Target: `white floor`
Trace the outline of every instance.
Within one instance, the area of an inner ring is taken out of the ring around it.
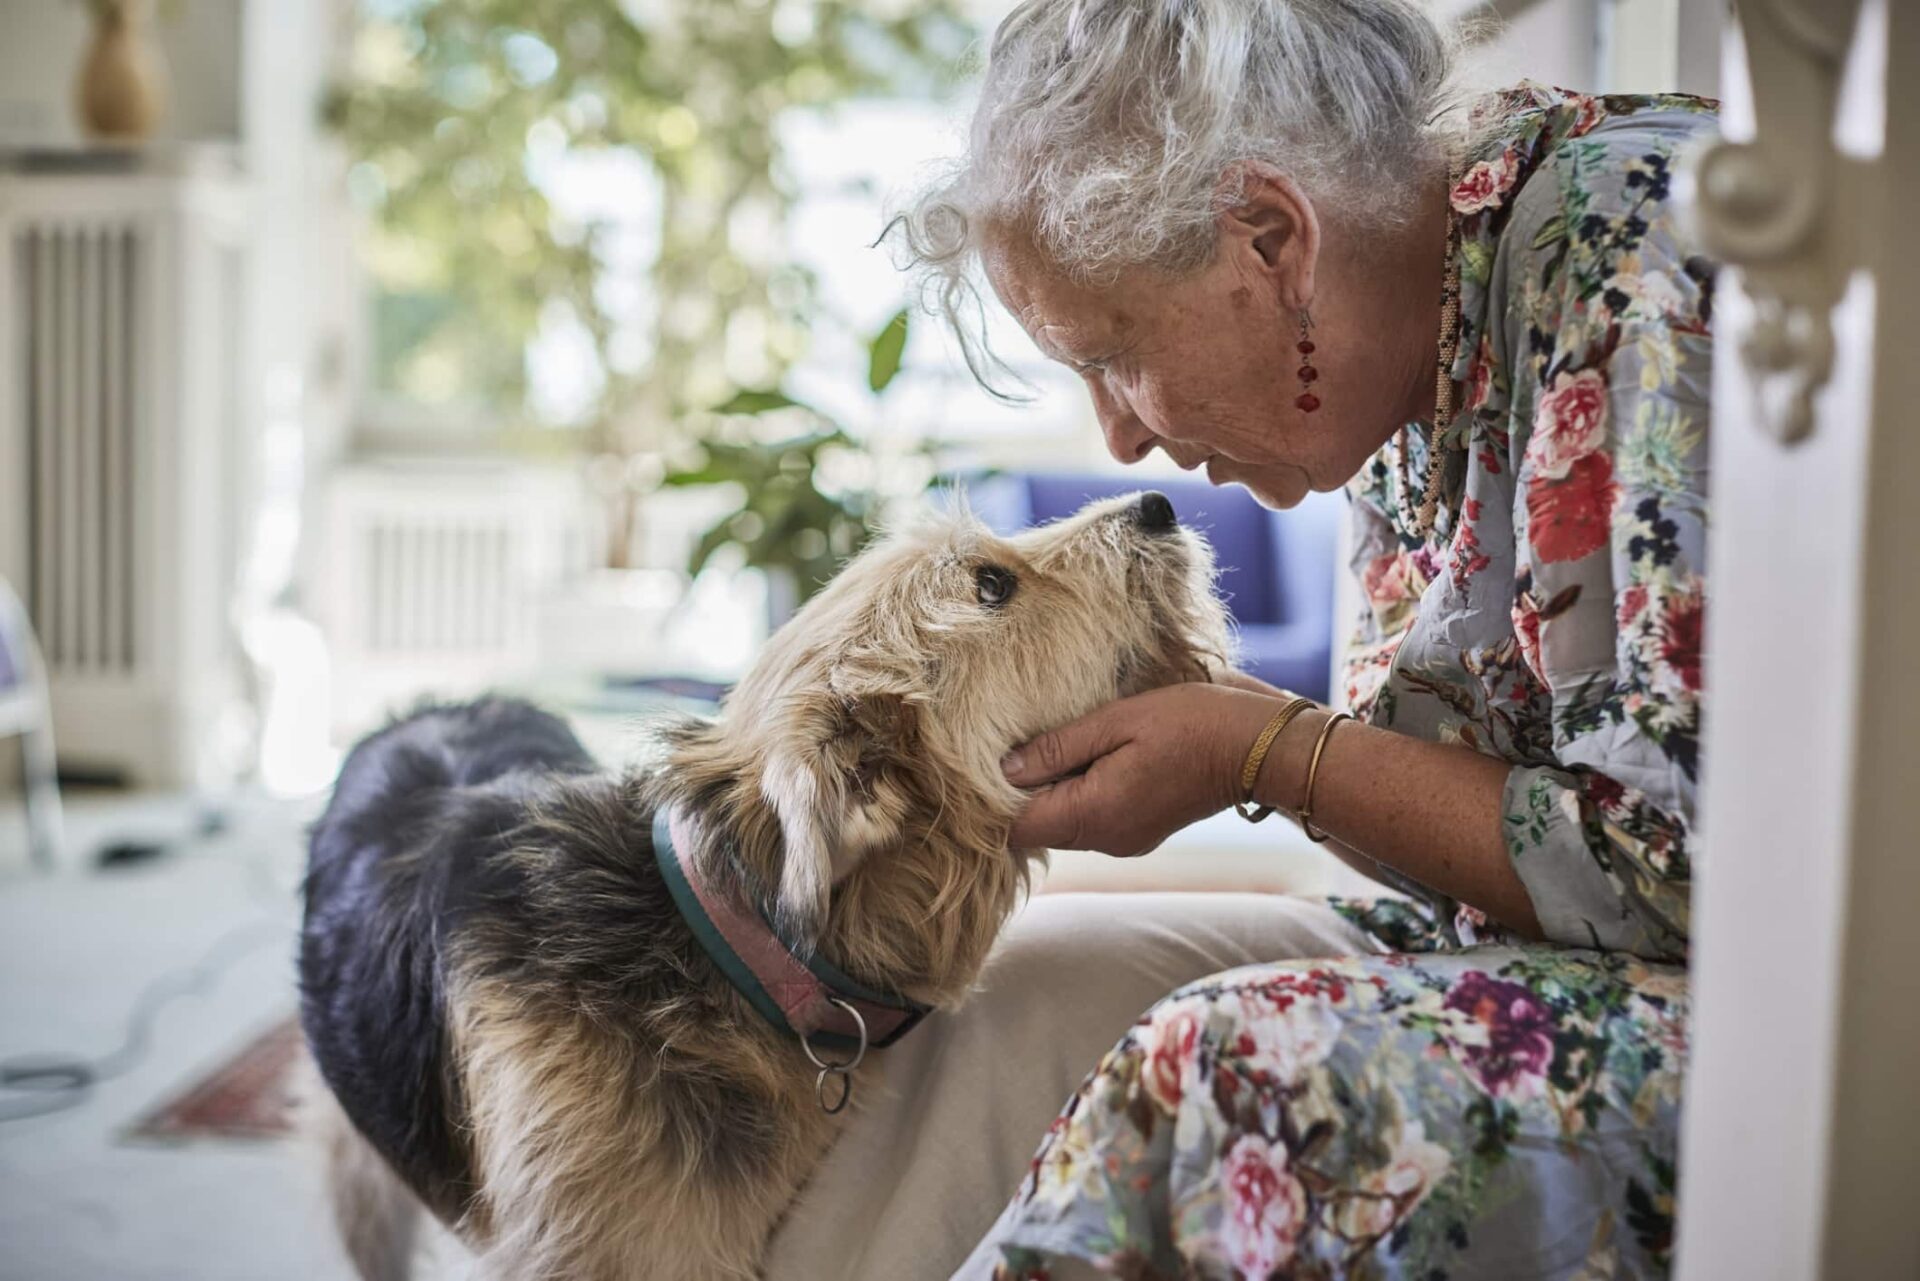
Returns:
[[[317,1166],[298,1142],[145,1144],[123,1138],[127,1129],[296,1008],[292,963],[304,807],[261,800],[228,802],[225,831],[201,833],[198,808],[179,798],[69,800],[67,867],[47,876],[27,869],[18,812],[0,802],[0,1062],[40,1054],[97,1058],[121,1046],[132,1009],[157,986],[178,987],[198,974],[199,988],[165,1002],[127,1072],[96,1087],[74,1108],[32,1119],[0,1121],[0,1281],[344,1281],[348,1276],[320,1198]],[[1277,818],[1254,829],[1227,814],[1182,834],[1150,858],[1122,863],[1087,853],[1056,856],[1052,888],[1235,888],[1312,891],[1350,887],[1349,875]],[[158,839],[176,847],[158,861],[112,869],[94,867],[97,850],[114,841]],[[0,1112],[32,1099],[0,1090]],[[455,1264],[421,1270],[454,1276],[467,1270]]]
[[[0,1122],[0,1277],[8,1281],[161,1281],[301,1281],[347,1277],[318,1198],[316,1171],[297,1144],[210,1142],[165,1146],[126,1141],[123,1131],[294,1009],[292,966],[301,815],[291,807],[255,803],[233,806],[226,832],[200,836],[194,807],[174,799],[71,803],[68,818],[70,855],[88,857],[106,841],[169,838],[179,847],[158,861],[109,871],[74,866],[48,876],[25,871],[13,814],[0,814],[0,1018],[0,1060],[45,1054],[92,1057],[110,1055],[126,1036],[129,1011],[153,985],[177,986],[207,961],[202,988],[170,1000],[156,1012],[150,1040],[123,1075],[99,1085],[76,1107],[39,1118]],[[0,1111],[32,1102],[32,1096],[0,1091]]]

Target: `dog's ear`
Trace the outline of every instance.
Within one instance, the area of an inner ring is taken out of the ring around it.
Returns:
[[[789,720],[788,731],[770,754],[762,779],[762,792],[779,819],[783,848],[775,900],[776,921],[790,941],[813,941],[825,926],[833,885],[853,871],[867,855],[898,838],[907,809],[903,764],[916,739],[916,721],[911,704],[897,693],[826,694]]]

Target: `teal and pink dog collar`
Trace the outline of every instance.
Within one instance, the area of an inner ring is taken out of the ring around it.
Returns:
[[[654,816],[653,851],[678,910],[713,963],[771,1025],[811,1046],[857,1051],[888,1046],[906,1034],[930,1011],[928,1007],[902,997],[883,994],[859,984],[815,954],[788,946],[761,912],[701,882],[692,863],[693,844],[680,814],[665,806]]]

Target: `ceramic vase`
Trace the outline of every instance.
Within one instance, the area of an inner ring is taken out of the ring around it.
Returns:
[[[92,139],[111,142],[139,142],[149,137],[159,122],[165,103],[165,70],[153,44],[148,0],[103,0],[93,6],[96,17],[92,40],[81,66],[77,87],[77,104],[81,124]]]

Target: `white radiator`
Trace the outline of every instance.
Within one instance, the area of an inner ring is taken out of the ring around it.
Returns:
[[[317,571],[318,603],[333,669],[334,723],[341,737],[357,734],[404,705],[428,695],[461,696],[523,676],[535,660],[537,612],[543,600],[599,563],[599,523],[575,472],[523,464],[422,461],[361,462],[344,467],[330,478]]]
[[[136,222],[120,218],[88,225],[28,224],[14,233],[16,313],[24,321],[17,357],[24,436],[28,549],[24,594],[48,662],[57,675],[128,675],[138,669],[134,603],[134,412],[151,396],[140,369],[143,336],[135,322],[142,302],[140,277],[150,247]]]
[[[18,584],[49,667],[57,744],[63,768],[161,787],[212,783],[232,770],[219,740],[233,731],[239,668],[229,620],[247,447],[237,392],[245,369],[242,294],[244,193],[236,180],[135,174],[0,174],[0,572]]]

